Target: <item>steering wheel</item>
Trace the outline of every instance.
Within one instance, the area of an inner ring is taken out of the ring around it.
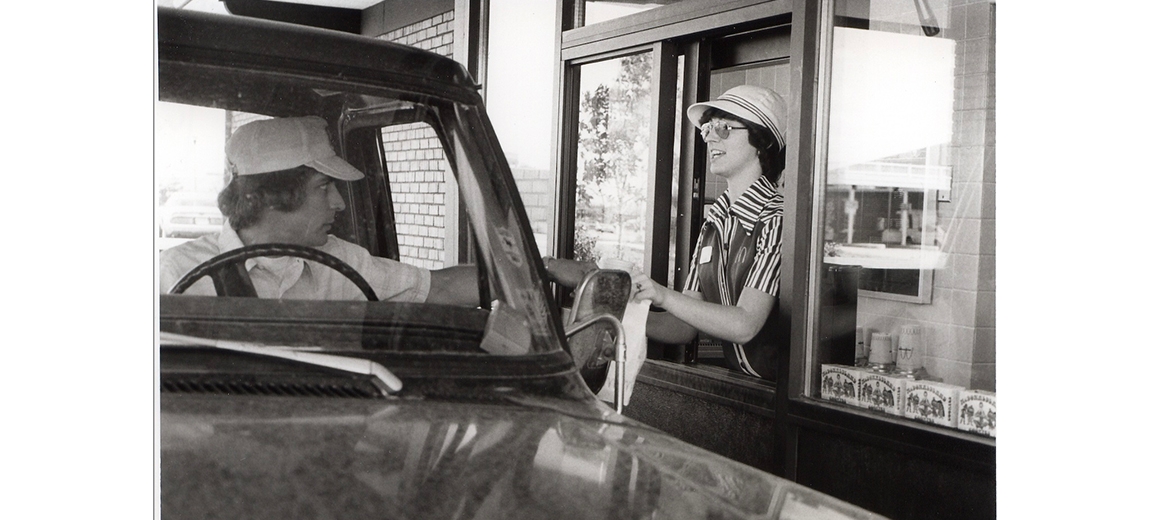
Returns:
[[[184,275],[170,290],[169,294],[181,294],[198,280],[205,276],[210,276],[215,287],[217,295],[226,296],[259,297],[246,270],[245,261],[257,257],[269,257],[292,256],[316,262],[337,271],[355,284],[370,301],[378,301],[376,294],[366,280],[354,269],[343,261],[334,256],[314,248],[292,244],[268,243],[247,246],[220,254],[202,263]]]

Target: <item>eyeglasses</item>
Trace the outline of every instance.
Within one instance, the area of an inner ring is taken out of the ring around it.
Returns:
[[[708,142],[708,137],[712,130],[720,139],[726,139],[729,137],[731,130],[744,129],[748,127],[742,126],[732,126],[724,121],[715,122],[710,121],[700,125],[700,133],[703,140]]]

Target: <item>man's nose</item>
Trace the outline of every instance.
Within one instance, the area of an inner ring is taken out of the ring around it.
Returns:
[[[329,207],[335,211],[341,211],[345,209],[346,205],[335,183],[330,183],[329,188]]]

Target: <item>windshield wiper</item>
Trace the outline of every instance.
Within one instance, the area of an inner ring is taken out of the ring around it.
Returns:
[[[296,350],[290,347],[266,345],[251,343],[203,338],[167,332],[160,332],[160,341],[168,346],[193,347],[210,347],[293,360],[311,365],[328,367],[353,373],[371,376],[376,387],[386,396],[402,390],[403,382],[382,365],[370,360]]]

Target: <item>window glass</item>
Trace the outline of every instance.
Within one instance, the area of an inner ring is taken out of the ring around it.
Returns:
[[[968,410],[952,409],[964,396],[995,391],[995,230],[993,4],[987,1],[903,0],[839,1],[834,3],[835,25],[832,29],[828,97],[826,156],[817,172],[815,265],[820,266],[812,284],[818,299],[816,332],[808,372],[808,394],[955,428]],[[878,378],[889,394],[846,378],[850,375],[868,382]],[[923,385],[930,392],[912,394]]]
[[[219,231],[224,222],[217,200],[217,195],[230,177],[226,164],[224,149],[227,136],[235,129],[247,122],[268,117],[249,113],[160,101],[156,105],[155,143],[157,148],[155,169],[157,234],[158,248],[162,250],[198,237]]]
[[[203,235],[220,231],[223,218],[217,203],[217,196],[224,183],[225,176],[224,145],[226,137],[226,111],[219,109],[160,102],[155,105],[159,122],[181,121],[181,124],[158,124],[155,129],[156,159],[155,169],[157,236],[159,249],[164,249]]]
[[[555,37],[556,3],[542,0],[492,0],[490,4],[487,74],[485,99],[488,112],[517,184],[541,254],[550,255],[549,233],[555,200],[551,151],[553,147],[555,114],[554,83],[556,74]]]
[[[651,56],[648,52],[580,66],[581,86],[576,171],[575,258],[580,260],[621,259],[643,267],[645,258],[646,206],[648,198],[649,165]]]

